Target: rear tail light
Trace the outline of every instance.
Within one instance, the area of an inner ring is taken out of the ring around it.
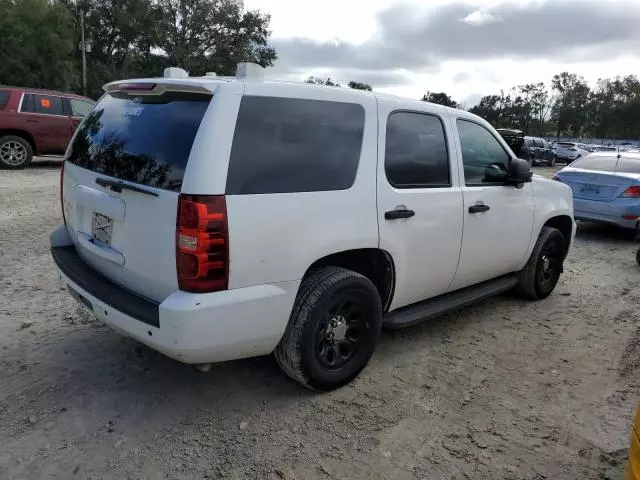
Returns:
[[[225,196],[188,195],[181,194],[179,198],[176,237],[176,261],[179,289],[186,291],[200,293],[220,291],[228,289],[229,242],[226,203]]]
[[[569,148],[568,151],[575,152],[578,150],[575,148]]]
[[[627,198],[640,198],[640,186],[631,186],[626,189],[620,196],[620,197]]]
[[[62,212],[63,223],[66,225],[66,219],[64,205],[64,173],[65,161],[62,162],[62,163],[60,175],[60,200]]]

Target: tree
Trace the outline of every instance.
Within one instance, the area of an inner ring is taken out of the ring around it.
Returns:
[[[79,87],[77,68],[73,58],[76,45],[73,30],[73,19],[68,10],[62,5],[44,0],[0,0],[0,57],[1,61],[0,76],[0,83],[20,86],[49,88],[61,90],[73,90]]]
[[[305,83],[312,84],[330,86],[340,87],[341,85],[332,81],[330,77],[325,78],[321,77],[309,76],[305,81]]]
[[[434,103],[454,108],[457,108],[458,104],[450,96],[443,92],[438,93],[432,92],[427,92],[421,100],[427,102]]]
[[[372,87],[368,84],[366,83],[362,83],[354,81],[350,81],[348,84],[349,87],[353,89],[363,90],[368,91],[372,91]]]
[[[277,57],[275,50],[268,45],[270,17],[257,11],[242,12],[238,2],[231,0],[156,0],[162,11],[162,21],[157,27],[160,32],[157,47],[163,51],[167,64],[180,67],[195,75],[203,75],[207,71],[213,71],[219,74],[230,75],[234,73],[238,62],[253,62],[265,67],[273,64]]]
[[[568,133],[576,137],[581,135],[587,123],[588,109],[588,102],[591,91],[583,78],[575,74],[571,74],[563,71],[560,75],[555,75],[552,81],[552,89],[557,94],[557,99],[553,107],[551,114],[552,118],[556,123],[557,134]]]

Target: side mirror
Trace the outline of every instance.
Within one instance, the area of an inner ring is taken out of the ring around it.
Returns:
[[[526,183],[531,182],[533,173],[530,168],[529,164],[526,160],[515,158],[511,160],[508,168],[507,177],[508,182],[513,184],[520,188],[522,187],[522,184]]]

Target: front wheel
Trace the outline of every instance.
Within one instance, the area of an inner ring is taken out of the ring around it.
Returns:
[[[516,290],[522,297],[533,300],[543,299],[550,295],[555,288],[562,272],[566,250],[564,237],[560,231],[554,228],[545,226],[542,229],[530,258],[523,270],[519,272]]]
[[[372,355],[380,335],[382,320],[382,308],[379,293],[370,280],[355,272],[337,267],[324,267],[310,274],[301,284],[286,331],[274,353],[277,363],[290,378],[311,389],[329,391],[347,384],[363,370]]]

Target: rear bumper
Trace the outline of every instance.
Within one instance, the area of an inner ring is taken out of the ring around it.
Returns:
[[[640,216],[640,206],[636,200],[633,204],[626,204],[615,201],[608,202],[588,200],[574,198],[574,218],[580,220],[599,222],[614,224],[620,227],[634,229],[636,228],[637,220],[627,220],[622,217],[626,216]]]
[[[254,286],[207,294],[196,294],[180,291],[174,292],[159,304],[120,287],[86,265],[76,253],[70,241],[65,245],[66,227],[62,226],[51,234],[52,254],[60,279],[78,301],[91,311],[100,320],[122,334],[129,336],[172,358],[185,363],[209,363],[269,354],[275,349],[286,328],[300,281],[294,281]]]

